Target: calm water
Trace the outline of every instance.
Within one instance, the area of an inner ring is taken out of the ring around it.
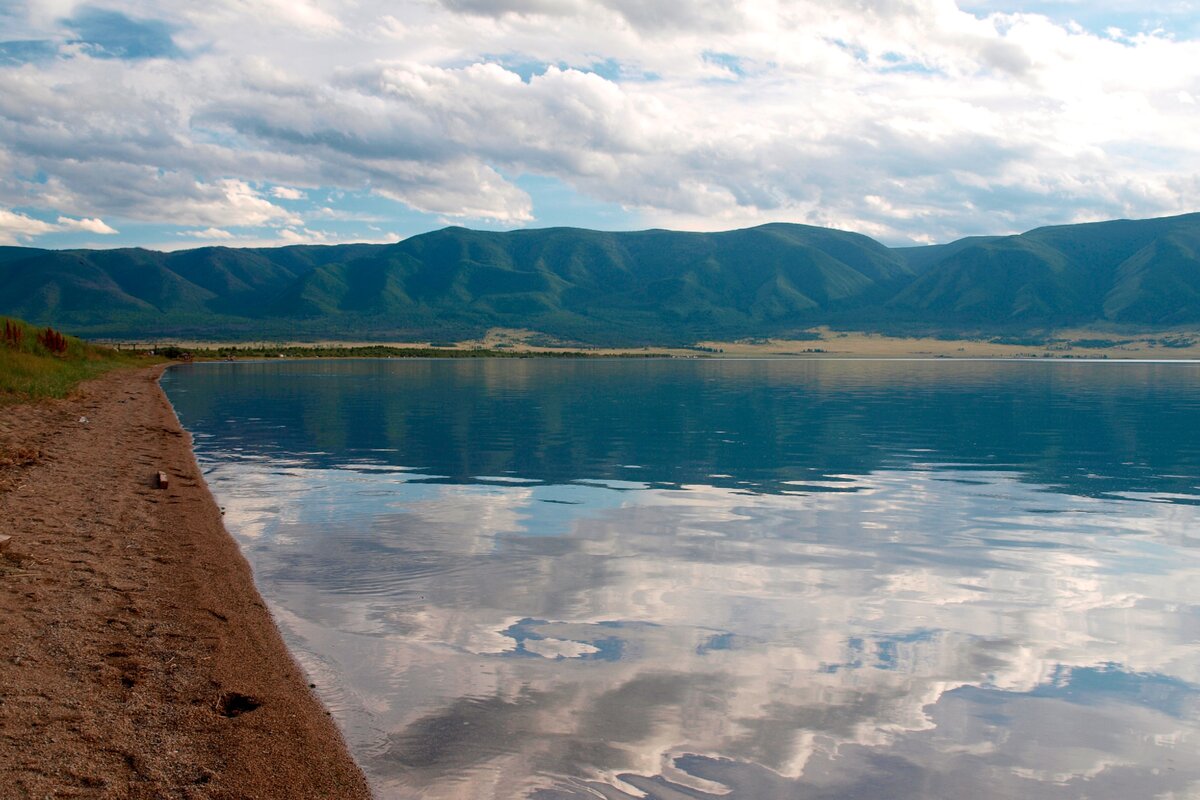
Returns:
[[[382,798],[1113,798],[1198,798],[1200,790],[1200,364],[784,361],[584,361],[486,360],[204,364],[174,369],[162,380],[276,618]]]

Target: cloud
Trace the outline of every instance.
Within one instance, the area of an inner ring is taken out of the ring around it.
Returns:
[[[57,226],[20,213],[0,208],[0,244],[7,245],[16,245],[30,238],[55,230]]]
[[[295,230],[291,228],[284,228],[279,231],[279,238],[282,243],[287,244],[324,244],[329,242],[333,238],[329,233],[305,228],[299,230]]]
[[[720,2],[716,0],[600,0],[594,3],[583,0],[439,0],[447,10],[477,15],[499,17],[510,15],[524,16],[569,17],[606,12],[613,18],[635,30],[651,33],[682,30],[727,31],[732,27],[740,27],[742,7],[750,4]]]
[[[114,235],[119,232],[98,218],[74,219],[60,215],[54,223],[48,222],[14,211],[0,208],[0,245],[14,245],[25,244],[39,236],[56,232],[69,232],[78,231],[104,235]]]
[[[234,234],[223,229],[212,227],[201,230],[180,231],[180,235],[199,239],[210,240],[227,240],[235,238]]]
[[[536,222],[538,198],[516,185],[521,176],[546,176],[594,200],[632,210],[646,223],[708,229],[780,219],[850,227],[893,241],[1014,230],[1051,222],[1178,212],[1200,207],[1200,146],[1193,136],[1200,108],[1183,100],[1200,93],[1200,42],[1166,32],[1139,32],[1116,40],[1026,9],[1016,14],[977,8],[970,14],[943,0],[905,0],[865,6],[857,1],[627,3],[622,0],[451,0],[413,7],[399,27],[384,2],[305,4],[228,0],[182,11],[150,2],[28,13],[12,30],[26,38],[0,46],[0,141],[11,157],[0,175],[0,203],[58,214],[209,226],[284,225],[300,230],[310,212],[305,195],[293,186],[374,194],[447,219],[518,225]],[[20,42],[65,41],[81,41],[54,57],[39,57]],[[153,70],[140,69],[127,59],[158,57]]]
[[[166,252],[202,246],[262,248],[296,245],[327,245],[349,243],[390,244],[404,238],[395,232],[383,232],[375,228],[368,236],[355,233],[347,234],[334,231],[316,230],[305,227],[297,228],[286,227],[270,231],[266,236],[258,232],[236,233],[220,228],[211,227],[206,229],[179,231],[177,236],[196,241],[153,241],[143,244],[150,249]]]
[[[105,235],[113,235],[119,232],[98,218],[94,218],[72,219],[61,215],[57,220],[57,227],[61,230],[70,230],[81,231]]]
[[[311,35],[324,36],[343,30],[343,24],[337,16],[322,8],[323,2],[310,0],[217,0],[208,11],[212,15],[229,20],[241,22],[248,19],[266,27],[277,28],[282,25]]]
[[[306,194],[297,189],[282,186],[278,186],[273,188],[270,192],[271,196],[281,199],[292,200],[301,200],[306,199]]]
[[[240,226],[258,226],[274,224],[299,224],[299,218],[294,214],[272,203],[250,184],[240,180],[225,178],[208,183],[192,180],[181,174],[167,174],[159,179],[170,187],[166,197],[154,197],[161,192],[149,192],[143,196],[130,197],[129,213],[150,220],[168,218],[185,225]],[[157,200],[165,205],[153,211],[146,205]],[[131,181],[130,192],[136,192],[144,183]]]
[[[279,230],[277,240],[271,243],[275,245],[312,244],[335,244],[348,242],[378,244],[389,244],[398,241],[403,238],[393,232],[379,232],[375,235],[369,236],[356,236],[350,237],[331,231],[315,230],[307,228],[294,229],[289,227]]]

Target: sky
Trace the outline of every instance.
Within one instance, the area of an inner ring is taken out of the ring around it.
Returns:
[[[449,225],[498,230],[566,225],[603,229],[721,230],[785,221],[856,230],[891,245],[949,241],[966,235],[1012,233],[1050,224],[1200,211],[1200,2],[853,0],[240,0],[100,2],[0,0],[0,246],[179,248],[205,245],[252,246],[355,241],[389,242]]]

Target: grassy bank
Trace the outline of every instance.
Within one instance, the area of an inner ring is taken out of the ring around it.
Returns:
[[[37,328],[22,321],[9,318],[0,318],[0,405],[49,398],[63,398],[80,382],[117,367],[143,365],[150,362],[146,356],[87,343],[77,338],[63,335],[46,328]]]

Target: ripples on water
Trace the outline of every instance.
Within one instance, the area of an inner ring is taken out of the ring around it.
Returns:
[[[484,360],[204,364],[173,369],[163,381],[278,622],[382,798],[1200,798],[1200,571],[1195,560],[1200,542],[1200,366],[1190,364],[766,361],[588,361]]]

